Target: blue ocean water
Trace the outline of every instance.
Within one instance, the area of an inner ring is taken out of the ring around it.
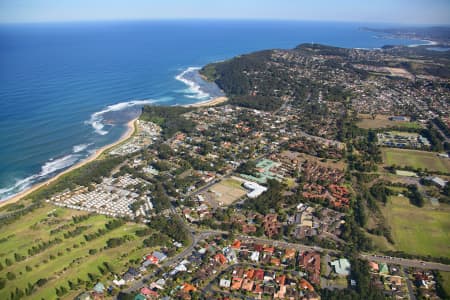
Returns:
[[[118,139],[125,130],[125,122],[137,114],[141,105],[147,103],[175,105],[203,101],[220,94],[216,87],[202,83],[194,69],[208,63],[229,58],[242,53],[269,48],[291,48],[301,43],[320,43],[343,47],[376,48],[388,44],[414,45],[418,41],[382,38],[370,32],[358,30],[360,26],[373,26],[373,24],[330,23],[316,22],[247,21],[157,21],[61,23],[0,25],[0,199],[6,199],[37,182],[42,181],[86,158],[97,149]]]

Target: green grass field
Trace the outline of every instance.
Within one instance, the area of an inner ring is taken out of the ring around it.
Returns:
[[[223,180],[222,179],[221,183],[226,186],[234,188],[243,190],[245,191],[242,186],[243,183],[240,181],[233,179],[228,178]]]
[[[444,284],[443,286],[447,294],[450,295],[450,272],[443,272],[441,271],[440,273],[442,276]]]
[[[77,282],[78,278],[89,282],[88,273],[96,275],[106,284],[107,278],[101,274],[99,267],[104,268],[103,263],[107,261],[114,271],[119,273],[125,271],[131,260],[139,259],[147,253],[151,252],[151,248],[144,248],[142,242],[143,238],[139,238],[134,234],[136,230],[145,226],[141,224],[128,223],[108,232],[104,235],[90,241],[85,241],[84,234],[92,233],[103,227],[111,219],[101,215],[94,215],[76,225],[72,222],[72,215],[86,214],[84,213],[46,205],[10,224],[2,226],[0,234],[0,261],[3,267],[0,273],[0,278],[6,278],[9,271],[15,274],[16,279],[7,281],[5,287],[0,290],[0,299],[9,299],[11,292],[18,288],[23,290],[27,287],[28,283],[32,284],[42,278],[47,278],[48,282],[41,287],[35,287],[34,293],[23,299],[56,299],[55,287],[65,286],[69,290],[68,281]],[[55,239],[60,238],[63,242],[52,246],[41,252],[32,256],[28,256],[28,249],[41,242]],[[128,242],[118,247],[109,249],[105,248],[107,240],[113,237],[119,237],[129,235],[133,238]],[[73,230],[78,226],[90,226],[87,230],[76,236],[65,239],[63,235],[69,231]],[[71,291],[60,299],[73,299],[80,291]],[[15,253],[29,257],[22,261],[15,262]],[[55,234],[50,234],[50,231],[65,225],[64,229]],[[88,254],[90,249],[96,249],[97,253],[93,255]],[[6,258],[14,263],[8,267],[5,262]],[[79,289],[84,290],[84,285]]]
[[[441,172],[450,173],[450,159],[438,157],[436,153],[423,151],[402,149],[388,148],[383,148],[382,151],[384,164],[388,166],[394,165],[401,166],[409,166],[415,168],[427,169],[431,171],[437,171]]]
[[[450,206],[441,204],[439,210],[434,209],[428,204],[421,208],[411,205],[406,197],[391,196],[388,203],[382,210],[388,224],[390,225],[395,243],[394,247],[398,250],[413,254],[450,257]]]
[[[361,128],[367,129],[388,128],[392,127],[399,128],[403,128],[407,129],[412,128],[416,129],[423,128],[423,125],[417,122],[397,121],[393,121],[389,120],[390,116],[384,115],[377,115],[374,119],[370,115],[364,114],[359,114],[360,121],[356,125]]]

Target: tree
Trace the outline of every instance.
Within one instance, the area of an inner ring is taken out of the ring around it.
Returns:
[[[248,160],[240,165],[237,169],[238,174],[239,173],[251,175],[255,174],[256,168],[256,162],[253,160]]]
[[[7,279],[11,281],[15,279],[16,279],[16,275],[12,272],[8,272],[6,275]]]
[[[38,279],[36,282],[36,284],[40,287],[47,283],[48,279],[46,278],[40,278],[42,279]]]
[[[410,185],[408,186],[409,194],[408,192],[408,197],[413,205],[415,205],[419,207],[423,207],[424,205],[424,201],[423,197],[419,191],[416,185]]]

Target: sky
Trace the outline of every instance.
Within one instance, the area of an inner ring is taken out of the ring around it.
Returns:
[[[450,24],[450,0],[120,0],[0,0],[0,23],[43,22],[108,20],[174,19],[266,19],[299,20],[332,21],[419,24]]]

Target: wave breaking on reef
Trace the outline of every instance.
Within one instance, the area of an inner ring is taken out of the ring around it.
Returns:
[[[195,80],[196,75],[198,75],[198,71],[202,68],[198,67],[189,67],[183,71],[174,78],[188,86],[188,89],[184,90],[185,94],[186,92],[185,97],[190,98],[201,100],[205,100],[211,98],[210,94],[202,89],[201,85]]]
[[[100,111],[93,113],[88,121],[85,121],[85,123],[91,125],[95,132],[100,135],[105,135],[109,133],[109,131],[105,130],[105,124],[103,123],[105,119],[104,116],[109,113],[121,111],[132,107],[141,106],[158,102],[157,100],[132,100],[134,101],[122,102],[107,106],[106,108]]]

